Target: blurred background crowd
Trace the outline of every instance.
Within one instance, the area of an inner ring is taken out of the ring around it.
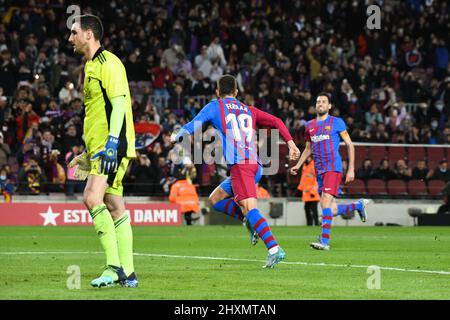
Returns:
[[[100,15],[105,31],[103,46],[121,58],[126,68],[131,88],[135,123],[154,123],[160,125],[151,144],[140,146],[138,157],[130,167],[126,178],[128,194],[167,195],[171,183],[177,179],[179,168],[173,165],[173,158],[179,156],[168,140],[172,131],[190,120],[214,95],[217,79],[225,73],[237,76],[241,99],[283,119],[298,145],[304,145],[304,124],[315,117],[314,102],[316,94],[321,91],[333,93],[332,115],[344,118],[353,142],[366,142],[410,144],[450,144],[450,85],[449,62],[450,28],[450,4],[443,0],[367,1],[278,0],[221,1],[213,0],[112,0],[110,1],[73,1],[83,12]],[[79,193],[83,188],[66,164],[83,150],[83,57],[75,55],[67,41],[69,34],[66,22],[69,17],[66,2],[46,0],[12,1],[0,0],[0,178],[2,190],[13,190],[18,193],[35,194],[54,192]],[[379,177],[383,179],[410,179],[421,170],[420,179],[435,179],[450,180],[450,172],[445,158],[434,168],[426,161],[413,163],[406,158],[400,163],[359,161],[356,168],[361,179]],[[227,175],[226,168],[212,164],[193,165],[185,161],[188,173],[195,171],[192,180],[200,186],[200,194],[206,194]],[[271,194],[287,196],[299,181],[288,177],[283,160],[278,174],[262,181]],[[369,4],[379,4],[382,12],[381,30],[366,29],[366,9]]]

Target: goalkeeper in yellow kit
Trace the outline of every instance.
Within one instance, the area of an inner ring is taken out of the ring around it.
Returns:
[[[82,15],[74,18],[68,42],[73,46],[75,53],[83,54],[87,61],[85,65],[84,92],[85,117],[84,122],[84,138],[86,146],[86,153],[75,158],[69,166],[79,165],[77,175],[82,178],[87,176],[87,183],[84,191],[83,200],[91,215],[95,229],[106,254],[106,268],[100,277],[91,281],[91,285],[95,287],[111,286],[115,283],[130,287],[136,287],[138,283],[134,270],[133,257],[133,237],[129,217],[125,212],[122,181],[131,159],[135,157],[135,137],[131,105],[131,98],[125,69],[119,58],[112,53],[103,49],[100,43],[103,35],[103,27],[100,19],[93,15]]]

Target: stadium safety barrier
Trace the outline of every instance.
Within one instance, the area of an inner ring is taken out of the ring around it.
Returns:
[[[81,202],[81,195],[78,199],[64,200],[63,194],[59,197],[42,195],[33,197],[18,196],[15,203],[0,203],[0,226],[44,226],[50,228],[60,226],[79,226],[92,225],[89,213]],[[409,200],[377,199],[370,206],[369,219],[366,223],[362,223],[357,214],[348,219],[344,219],[340,217],[333,219],[333,226],[356,226],[393,225],[412,226],[416,225],[415,218],[409,214],[410,209],[420,210],[426,217],[435,217],[440,203],[433,200]],[[169,204],[166,199],[143,197],[125,197],[126,207],[130,214],[132,224],[140,226],[171,225],[182,225],[183,221],[180,211],[176,209],[177,205]],[[274,198],[267,200],[258,200],[258,207],[270,225],[283,226],[297,226],[306,225],[306,219],[304,209],[304,205],[299,198]],[[206,225],[240,224],[240,222],[210,208],[209,214],[196,213],[199,221],[195,224]],[[200,199],[200,208],[209,208],[208,199],[204,197]],[[338,199],[338,203],[350,203],[352,199]],[[276,208],[279,212],[270,212]]]
[[[82,203],[62,202],[44,202],[38,203],[14,202],[12,203],[0,203],[0,226],[80,226],[92,224],[92,220],[88,210]],[[140,226],[167,225],[182,225],[180,205],[168,203],[127,203],[126,207],[131,220],[131,224]]]

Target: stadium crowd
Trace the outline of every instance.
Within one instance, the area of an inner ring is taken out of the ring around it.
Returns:
[[[127,175],[127,182],[132,184],[128,192],[151,194],[167,194],[169,185],[175,181],[172,146],[169,139],[171,131],[190,120],[215,93],[215,82],[221,75],[229,73],[237,76],[241,98],[249,105],[254,105],[283,119],[298,145],[304,145],[304,124],[315,117],[314,100],[317,92],[326,91],[333,95],[332,115],[343,117],[353,141],[362,142],[424,144],[450,144],[450,84],[449,63],[450,29],[450,5],[442,0],[379,1],[382,12],[381,30],[369,30],[366,26],[366,8],[372,1],[287,1],[255,0],[249,1],[113,0],[108,2],[78,1],[82,11],[99,15],[104,23],[103,45],[122,59],[126,67],[132,93],[135,123],[153,122],[161,125],[161,132],[152,144],[140,150]],[[83,185],[74,180],[74,174],[66,165],[72,158],[83,151],[82,131],[83,111],[83,62],[68,43],[67,12],[63,1],[31,1],[0,1],[0,167],[2,179],[2,190],[14,186],[17,192],[37,194],[44,192],[80,192]],[[410,178],[450,180],[447,161],[443,160],[438,168],[428,168],[426,162],[410,163],[405,159],[391,168],[389,161],[373,169],[369,159],[357,165],[357,176],[362,179],[378,177],[385,179]],[[226,168],[207,164],[197,166],[195,182],[202,186],[216,185],[226,174]],[[286,181],[286,169],[265,181],[271,192],[273,183]]]

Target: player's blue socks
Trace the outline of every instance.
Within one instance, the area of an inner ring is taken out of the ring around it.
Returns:
[[[333,217],[331,208],[326,208],[322,209],[322,233],[321,240],[322,244],[327,245],[329,244],[330,232]]]
[[[240,208],[233,199],[229,198],[219,201],[213,205],[214,209],[218,211],[226,214],[241,221],[243,221],[244,217]]]
[[[257,208],[250,210],[247,214],[247,220],[249,221],[253,228],[257,232],[259,236],[264,242],[268,250],[279,245],[273,236],[269,226],[266,220],[261,214]]]
[[[360,202],[354,202],[356,203],[345,204],[341,204],[337,206],[337,215],[343,215],[349,212],[351,212],[357,210],[361,210],[362,206],[362,203]]]

